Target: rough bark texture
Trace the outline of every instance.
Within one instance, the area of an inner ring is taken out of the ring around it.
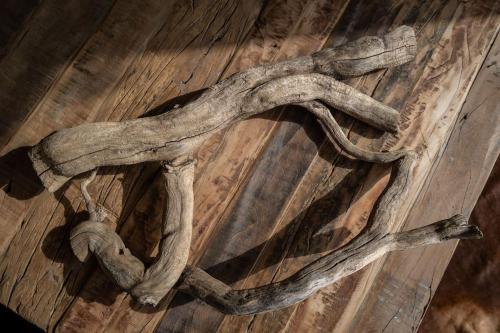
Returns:
[[[340,110],[368,124],[383,130],[398,131],[399,113],[338,80],[343,77],[358,76],[376,69],[400,65],[412,59],[416,52],[416,41],[413,29],[402,25],[382,38],[366,37],[333,49],[327,49],[306,57],[256,68],[227,78],[206,91],[195,101],[158,116],[121,122],[93,123],[59,131],[47,137],[32,149],[30,154],[34,167],[45,186],[51,191],[55,191],[71,177],[102,166],[132,164],[148,161],[165,161],[163,165],[168,202],[162,227],[159,253],[154,263],[145,271],[143,263],[130,253],[117,233],[103,223],[104,214],[95,208],[86,187],[96,174],[95,170],[82,184],[81,189],[91,218],[72,229],[71,244],[75,255],[81,260],[87,259],[90,252],[95,255],[104,271],[122,288],[128,291],[142,304],[156,306],[177,282],[182,289],[229,314],[253,314],[278,309],[300,302],[319,289],[357,271],[388,252],[437,243],[450,239],[482,237],[481,232],[458,216],[410,231],[391,233],[390,227],[396,224],[397,211],[408,196],[410,176],[417,154],[405,151],[373,152],[358,148],[348,140],[326,105]],[[193,183],[194,169],[191,155],[204,139],[223,128],[243,119],[286,104],[297,104],[315,115],[330,140],[346,153],[357,159],[370,162],[386,163],[396,161],[395,171],[388,187],[377,203],[365,231],[346,245],[323,256],[282,281],[251,289],[235,290],[198,268],[186,267],[191,242],[193,210]]]

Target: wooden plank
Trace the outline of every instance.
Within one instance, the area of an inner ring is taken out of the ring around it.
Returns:
[[[141,328],[143,327],[138,325],[148,325],[144,330],[149,330],[149,327],[154,328],[157,321],[161,318],[161,314],[154,317],[147,313],[143,314],[143,319],[140,318],[141,314],[137,312],[142,310],[135,308],[135,311],[129,307],[129,300],[126,298],[122,298],[113,304],[115,304],[121,308],[112,314],[111,318],[107,317],[103,320],[110,320],[106,330],[117,328],[118,329],[124,329],[119,325],[123,325],[125,318],[128,318],[133,315],[134,317],[134,324]],[[224,199],[223,195],[225,195],[226,191],[227,183],[218,181],[214,183],[209,182],[208,184],[211,188],[201,188],[202,193],[207,193],[207,197],[212,201],[217,202],[217,197],[220,196]],[[224,155],[220,155],[219,160],[215,162],[222,167],[218,168],[206,168],[206,170],[210,170],[211,174],[221,174],[225,176],[223,172],[228,171],[227,173],[238,171],[231,163],[228,164],[226,159],[224,159]],[[202,225],[198,224],[198,227],[204,228],[196,230],[196,225],[195,228],[195,233],[199,236],[193,240],[193,246],[200,246],[196,243],[209,235],[208,230],[212,227],[208,224]],[[245,41],[245,45],[249,45],[250,50],[251,48],[259,50],[260,46],[253,40]],[[70,317],[68,314],[68,320],[64,320],[64,329],[68,325],[77,320],[77,318],[73,318],[73,310]],[[207,218],[206,213],[202,206],[200,210],[199,206],[195,211],[198,212],[198,218]],[[238,141],[234,141],[228,148],[233,149],[241,149],[238,144]],[[243,61],[249,61],[246,54],[242,59],[241,57],[236,61],[240,63]],[[199,205],[206,205],[211,209],[209,205],[210,202],[206,202],[202,200]],[[199,185],[195,185],[196,195],[198,195],[200,189]],[[273,24],[269,24],[270,29],[271,27],[284,28],[279,25]],[[252,135],[252,131],[247,134],[249,137],[249,143],[251,143]],[[196,256],[196,252],[192,250],[192,255]],[[239,160],[239,162],[248,163],[244,160]],[[89,292],[93,293],[95,292],[89,289]],[[198,181],[204,178],[199,177]],[[132,326],[127,329],[134,329]],[[260,39],[260,34],[256,36]],[[213,196],[215,192],[218,196]],[[249,153],[245,151],[245,155]],[[218,218],[218,215],[213,217]],[[224,147],[223,150],[228,149]],[[279,16],[277,19],[281,19]],[[262,31],[264,30],[260,29],[258,30]],[[255,58],[255,53],[253,53],[253,54]],[[228,70],[229,73],[232,70]],[[78,307],[74,308],[78,310]],[[129,323],[129,320],[125,321]],[[223,202],[224,200],[219,200]],[[300,11],[298,11],[300,15]]]
[[[498,78],[500,71],[500,39],[498,35],[470,91],[454,126],[452,134],[447,142],[442,156],[434,162],[433,170],[403,226],[409,229],[427,222],[442,219],[457,213],[469,216],[477,200],[500,153],[500,106],[498,102],[500,95],[500,82]],[[431,248],[424,248],[389,255],[367,296],[352,325],[349,329],[354,332],[368,330],[394,332],[415,332],[422,317],[441,279],[456,246],[458,242],[451,242]],[[473,246],[488,239],[471,242],[468,246]],[[496,237],[486,234],[486,238]]]
[[[256,19],[260,8],[236,1],[222,2],[205,1],[196,3],[193,14],[183,16],[176,24],[174,30],[168,26],[162,28],[148,46],[154,53],[148,58],[141,58],[139,62],[133,64],[130,70],[131,75],[121,82],[118,90],[102,109],[111,111],[108,119],[120,119],[124,117],[134,117],[145,111],[157,106],[161,100],[201,88],[219,80],[222,72]],[[116,297],[116,289],[110,287],[107,279],[99,269],[80,292],[79,297],[69,309],[59,324],[57,330],[97,331],[127,331],[152,330],[162,314],[130,306],[130,300],[123,292]],[[145,215],[135,208],[133,215],[123,214],[121,220],[125,221],[121,229],[122,236],[127,240],[127,245],[138,255],[149,256],[156,244],[150,244],[153,248],[144,246],[143,238],[144,232],[151,233],[155,230],[144,230],[144,224],[138,222],[136,217]],[[165,54],[159,53],[162,45],[174,45],[175,49]],[[89,306],[87,300],[94,299],[97,294],[103,304],[93,304]],[[92,319],[82,323],[81,316]],[[203,159],[200,160],[197,167],[203,167]],[[159,219],[156,215],[151,219]],[[135,235],[142,236],[135,239]]]
[[[0,227],[3,236],[0,242],[0,254],[4,253],[10,241],[21,224],[29,206],[28,200],[41,190],[26,159],[26,148],[21,148],[22,144],[16,144],[19,140],[12,137],[17,133],[26,117],[33,112],[42,101],[48,89],[62,74],[82,45],[97,28],[112,6],[112,1],[90,1],[83,5],[76,1],[49,1],[38,4],[32,1],[1,2],[4,10],[1,15],[6,15],[10,18],[2,23],[2,27],[8,27],[9,39],[0,52],[0,112],[2,116],[0,123],[0,149],[3,155],[0,159],[0,187],[4,188],[8,195],[4,195],[0,203],[1,210]],[[32,142],[40,133],[32,132]],[[10,141],[10,147],[5,146]],[[7,25],[11,21],[12,26]]]
[[[421,185],[434,162],[442,153],[442,149],[446,142],[451,128],[455,121],[468,89],[498,27],[498,15],[490,16],[491,11],[495,11],[498,4],[494,2],[482,2],[469,6],[460,5],[452,12],[453,16],[430,59],[407,100],[403,114],[408,117],[411,125],[398,140],[398,145],[409,145],[418,147],[424,156],[414,174],[414,185],[412,193],[419,193]],[[377,275],[382,259],[356,276],[348,278],[344,283],[354,285],[351,293],[342,296],[349,298],[342,302],[337,302],[336,306],[341,306],[343,313],[334,325],[325,316],[317,315],[309,309],[315,308],[314,299],[301,305],[288,326],[289,330],[299,329],[307,322],[326,329],[342,332],[347,331],[354,319],[360,306],[364,305],[364,295],[369,291],[373,280]],[[394,88],[385,100],[399,98],[400,90]],[[407,208],[402,206],[400,221],[404,221]],[[483,40],[472,40],[466,36],[472,35],[483,36]],[[331,313],[332,308],[322,308],[321,313]],[[441,25],[443,20],[436,18],[434,24]],[[432,222],[419,220],[420,225]],[[433,25],[433,19],[425,27]],[[393,139],[389,144],[396,144]]]
[[[0,27],[0,59],[8,53],[8,49],[15,44],[16,39],[20,38],[24,27],[27,21],[39,3],[39,0],[5,0],[0,3],[0,21],[2,24]]]
[[[117,116],[115,108],[102,107],[104,101],[119,101],[131,95],[140,101],[146,98],[135,91],[151,93],[157,104],[187,89],[197,90],[209,78],[213,83],[219,79],[220,70],[206,76],[208,66],[223,68],[234,51],[246,29],[237,16],[231,20],[232,29],[227,29],[226,20],[235,10],[235,3],[221,10],[222,2],[213,8],[214,2],[205,1],[193,14],[189,3],[171,1],[168,5],[163,1],[150,2],[144,9],[143,1],[118,1],[100,29],[82,49],[74,62],[44,98],[44,102],[30,117],[5,150],[32,144],[53,130],[98,118],[104,119]],[[65,240],[72,225],[80,220],[81,196],[77,188],[71,185],[54,197],[46,192],[24,201],[14,195],[31,179],[13,179],[10,174],[9,186],[13,190],[2,198],[2,211],[9,212],[2,221],[10,236],[2,240],[4,258],[11,258],[2,261],[2,302],[42,327],[51,330],[66,310],[95,266],[95,262],[82,266],[75,261]],[[106,170],[99,180],[100,185],[98,199],[120,222],[120,211],[124,220],[137,200],[133,191],[144,192],[142,184],[149,181],[156,168],[140,167],[130,169],[126,176],[121,176],[123,169]],[[193,50],[189,48],[195,46],[197,50],[205,48],[207,52],[200,52],[193,71],[200,79],[187,82],[185,73],[176,69],[185,67],[183,63],[193,61]],[[148,67],[151,63],[162,68],[164,76],[158,78],[156,69]],[[250,10],[243,5],[238,13],[253,14],[255,9]],[[166,84],[172,84],[172,89],[157,93]],[[135,118],[142,111],[138,107],[130,116]],[[216,45],[215,41],[224,47],[208,51]],[[156,79],[154,88],[150,84],[153,74]],[[174,25],[179,31],[170,36]],[[214,20],[221,11],[220,18],[210,25]],[[205,25],[192,24],[201,20]],[[26,246],[33,251],[22,251]],[[148,37],[155,38],[148,44]],[[126,199],[132,201],[127,207]],[[32,237],[24,238],[28,232]],[[32,305],[31,298],[36,300]]]
[[[271,145],[266,142],[271,136],[281,143],[292,141],[298,145],[303,136],[303,130],[295,123],[294,132],[280,134],[274,131],[279,113],[270,113],[262,117],[257,117],[234,126],[225,136],[220,148],[212,157],[195,185],[195,211],[194,234],[198,233],[199,239],[193,239],[191,261],[196,262],[203,256],[200,264],[204,267],[209,260],[204,259],[213,252],[215,260],[222,260],[218,251],[227,245],[230,253],[238,246],[242,250],[256,242],[262,241],[273,232],[273,214],[280,210],[280,200],[273,197],[274,209],[268,209],[269,214],[263,215],[264,207],[250,208],[254,215],[243,219],[239,219],[240,212],[245,212],[253,203],[252,199],[265,185],[267,193],[284,178],[277,176],[266,185],[261,178],[252,176],[256,168],[263,171],[269,168],[279,167],[280,163],[271,161],[273,154],[276,158],[276,150],[267,153],[268,160],[261,164],[259,162],[263,145]],[[269,50],[259,45],[259,51],[265,55],[273,52],[275,61],[311,52],[322,46],[345,6],[341,3],[332,4],[326,1],[297,2],[277,2],[266,10],[262,21],[265,25],[256,27],[253,38],[273,41],[274,49]],[[157,330],[163,331],[215,330],[224,317],[209,306],[192,303],[181,306],[184,301],[183,295],[177,295]],[[251,44],[249,48],[244,48],[240,54],[254,54],[257,45]],[[293,189],[295,181],[299,180],[291,173],[287,179],[289,189]],[[305,164],[297,153],[296,159],[291,165]],[[288,164],[286,156],[280,154],[279,162]],[[258,228],[259,233],[247,234],[245,230]],[[300,123],[309,116],[299,115]],[[245,235],[246,240],[243,244],[239,235]],[[248,199],[248,203],[240,200],[243,196]],[[310,141],[308,148],[314,148],[314,144]],[[306,148],[295,147],[306,153]],[[233,200],[237,200],[240,206],[234,205]],[[214,216],[209,215],[213,211],[219,214]],[[201,198],[201,207],[196,203]],[[230,275],[234,275],[233,270],[228,270]],[[241,62],[243,60],[237,59],[235,63]],[[202,208],[209,203],[206,210]],[[218,211],[213,210],[214,205]]]
[[[50,0],[41,3],[21,35],[9,49],[0,62],[0,111],[2,115],[0,122],[0,147],[5,144],[17,130],[24,119],[36,106],[43,97],[51,85],[64,70],[81,46],[97,28],[113,4],[113,0],[99,1],[89,1],[82,5],[80,1],[54,1]]]
[[[137,51],[143,50],[147,34],[152,35],[163,22],[165,12],[159,11],[160,6],[153,4],[141,11],[142,15],[136,13],[141,7],[141,2],[117,3],[99,31],[91,38],[77,55],[73,64],[67,68],[39,106],[22,125],[20,130],[2,151],[6,152],[16,147],[34,144],[39,140],[39,134],[46,135],[56,129],[80,123],[86,119],[95,117],[95,111],[100,105],[105,95],[121,77]],[[1,205],[2,212],[7,213],[2,216],[0,226],[5,232],[1,242],[1,253],[6,255],[7,246],[12,245],[11,241],[14,236],[21,237],[25,231],[22,226],[29,228],[30,223],[47,225],[48,221],[44,220],[37,214],[30,216],[34,208],[61,198],[60,196],[54,197],[45,193],[29,201],[30,196],[20,198],[18,195],[35,194],[37,189],[31,184],[34,180],[19,173],[25,170],[17,170],[16,160],[11,158],[25,149],[18,148],[3,156],[2,170],[3,176],[8,179],[9,193],[4,196]],[[62,226],[67,218],[71,218],[73,209],[78,210],[80,194],[76,191],[65,194],[64,198],[68,198],[67,212],[59,215],[51,211],[48,215],[54,217],[55,228],[61,232],[65,230]],[[15,260],[10,263],[5,260],[3,268],[4,279],[9,280],[9,275],[14,274],[29,261]],[[2,286],[3,302],[9,303],[14,292],[12,283],[4,282]],[[71,264],[64,276],[54,287],[59,291],[71,272]],[[41,322],[47,318],[33,310],[32,315]],[[45,287],[46,297],[51,295],[51,288]],[[38,248],[38,256],[46,256],[42,250]],[[126,31],[126,27],[135,27],[134,32]],[[11,246],[9,251],[20,251],[15,246]],[[27,266],[21,270],[29,273]],[[36,270],[32,270],[33,274],[40,274]],[[57,15],[58,11],[52,11],[53,15]],[[47,229],[42,225],[40,231]],[[68,206],[73,200],[74,206]],[[11,167],[5,168],[6,162]],[[25,291],[18,294],[24,296]],[[58,291],[52,295],[59,295]],[[111,70],[110,63],[114,66]],[[31,222],[33,218],[37,222]],[[43,232],[39,236],[44,237]],[[133,185],[134,181],[128,183]]]
[[[71,126],[95,119],[103,102],[121,79],[131,62],[143,52],[147,40],[162,26],[165,15],[172,10],[172,6],[152,2],[143,9],[142,2],[118,2],[99,30],[85,45],[75,57],[74,61],[63,73],[38,106],[23,123],[17,132],[2,150],[3,154],[0,171],[2,184],[8,183],[9,195],[2,201],[2,209],[6,213],[0,221],[0,229],[6,231],[5,236],[0,242],[0,254],[9,243],[29,206],[30,202],[26,201],[40,191],[40,187],[27,166],[19,170],[19,165],[26,166],[24,155],[27,146],[35,144],[40,138],[60,128]],[[58,11],[52,11],[55,16]],[[13,225],[13,221],[19,222]],[[4,229],[2,223],[6,224]]]

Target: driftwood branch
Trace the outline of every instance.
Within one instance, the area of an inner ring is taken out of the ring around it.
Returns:
[[[402,150],[390,152],[378,152],[368,151],[358,147],[350,142],[333,116],[328,108],[320,102],[316,101],[311,101],[296,104],[303,107],[312,113],[317,119],[330,141],[337,144],[340,147],[349,155],[353,157],[367,162],[384,163],[388,163],[396,160],[402,157],[406,154],[406,151]]]
[[[386,231],[386,226],[394,218],[393,209],[407,199],[407,183],[415,158],[410,154],[397,161],[390,185],[379,199],[378,204],[389,203],[389,208],[376,210],[370,218],[368,227],[353,240],[344,246],[325,255],[313,262],[290,277],[284,280],[260,287],[243,290],[234,290],[222,282],[214,278],[200,268],[187,268],[183,276],[182,284],[180,288],[194,296],[201,299],[227,314],[253,314],[282,308],[304,300],[317,290],[359,270],[388,252],[439,243],[451,239],[460,239],[479,238],[483,236],[476,226],[468,225],[466,219],[460,215],[419,228],[408,231],[392,233]]]
[[[81,262],[86,261],[93,253],[97,258],[100,265],[106,274],[112,278],[118,285],[124,289],[129,289],[142,280],[144,271],[144,265],[141,261],[131,254],[124,244],[120,236],[113,231],[109,226],[103,223],[105,216],[104,212],[95,206],[88,192],[87,187],[94,179],[97,171],[93,171],[91,176],[82,182],[81,186],[81,190],[89,215],[89,220],[81,223],[71,230],[70,237],[70,243],[74,254]]]
[[[170,160],[193,152],[209,135],[236,122],[280,105],[319,100],[371,125],[381,129],[395,131],[399,120],[398,112],[336,80],[343,76],[360,75],[376,69],[399,65],[413,59],[416,51],[416,42],[413,29],[403,26],[381,38],[375,37],[366,37],[336,48],[323,50],[312,55],[270,65],[255,68],[233,75],[210,88],[196,100],[184,106],[158,116],[119,122],[106,122],[87,124],[58,131],[44,139],[31,150],[30,155],[35,169],[48,191],[54,191],[74,176],[107,165],[125,165],[158,160]]]
[[[384,235],[373,232],[368,232],[360,236],[356,240],[341,248],[319,259],[285,280],[260,287],[242,290],[234,290],[224,283],[197,267],[187,267],[183,277],[180,289],[198,298],[215,307],[223,313],[235,315],[247,315],[275,310],[292,305],[305,299],[321,288],[333,283],[338,280],[359,270],[385,254],[392,251],[410,249],[416,247],[435,244],[451,239],[475,239],[483,236],[476,226],[468,225],[466,220],[461,216],[455,216],[449,219],[444,220],[413,230]]]
[[[142,304],[157,305],[172,288],[183,290],[227,313],[234,314],[251,314],[285,307],[305,299],[318,289],[358,270],[388,252],[438,243],[450,239],[482,237],[478,228],[467,224],[465,218],[457,216],[416,229],[402,232],[390,231],[390,226],[395,225],[396,212],[407,198],[411,171],[418,157],[411,151],[376,152],[364,150],[351,143],[331,114],[329,107],[336,108],[363,122],[383,130],[394,131],[398,129],[399,113],[338,80],[345,77],[361,75],[376,69],[400,65],[413,59],[416,52],[416,43],[413,29],[403,26],[382,37],[366,37],[336,48],[323,50],[312,55],[275,64],[255,68],[232,76],[208,89],[197,100],[158,116],[120,122],[107,122],[88,124],[58,131],[44,139],[31,149],[30,156],[37,173],[48,190],[54,191],[75,175],[92,170],[91,176],[82,182],[81,189],[90,218],[73,229],[70,236],[72,250],[82,262],[93,253],[106,274]],[[315,116],[330,140],[346,153],[354,158],[377,163],[394,163],[394,169],[388,186],[377,202],[364,231],[348,244],[321,257],[285,280],[246,290],[235,290],[198,268],[187,266],[192,231],[194,162],[190,156],[209,135],[236,122],[286,103],[299,105]],[[86,186],[95,178],[97,168],[101,166],[134,164],[146,161],[161,161],[167,199],[163,220],[159,254],[151,266],[147,267],[127,249],[118,234],[104,223],[105,215],[93,202]]]
[[[155,305],[164,297],[177,282],[185,267],[188,259],[192,233],[193,205],[193,188],[194,164],[191,158],[175,160],[169,164],[164,164],[163,173],[165,180],[165,188],[167,192],[167,202],[162,226],[159,255],[153,265],[146,270],[144,280],[131,290],[131,294],[144,304]]]
[[[91,251],[96,256],[102,269],[123,289],[130,290],[132,295],[143,304],[156,305],[171,289],[178,280],[184,269],[188,260],[192,231],[193,203],[193,187],[194,165],[193,160],[189,157],[162,164],[162,168],[167,196],[167,203],[163,217],[162,234],[159,253],[154,262],[146,271],[142,262],[130,253],[117,233],[108,226],[102,222],[105,216],[96,209],[87,190],[87,186],[95,177],[95,172],[88,178],[82,182],[81,189],[90,216],[89,220],[80,224],[71,231],[70,240],[72,250],[80,261],[86,261]]]

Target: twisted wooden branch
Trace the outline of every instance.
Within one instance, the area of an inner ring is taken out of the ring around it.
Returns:
[[[399,65],[413,59],[416,51],[416,42],[413,29],[403,26],[382,37],[366,37],[336,48],[323,50],[312,55],[270,65],[258,67],[232,76],[211,87],[196,100],[184,106],[158,116],[119,122],[105,122],[86,124],[58,131],[44,139],[31,150],[30,155],[35,169],[48,191],[55,191],[71,177],[107,165],[128,165],[147,161],[170,160],[191,153],[209,136],[219,130],[236,122],[280,105],[303,102],[318,99],[331,106],[339,109],[373,126],[386,130],[397,131],[398,112],[336,80],[340,76],[360,75],[376,69]]]
[[[315,261],[287,279],[274,283],[256,288],[241,290],[234,290],[224,283],[197,267],[187,267],[185,271],[180,289],[198,298],[215,307],[223,313],[235,315],[247,315],[280,309],[292,305],[305,299],[321,288],[357,271],[389,252],[399,250],[404,250],[427,245],[436,244],[451,239],[474,239],[481,238],[482,234],[476,226],[469,225],[464,217],[457,215],[449,219],[444,220],[413,230],[384,235],[372,232],[365,233],[349,244]]]
[[[214,278],[200,268],[188,267],[183,275],[181,289],[215,307],[224,313],[237,315],[252,314],[283,308],[303,300],[319,289],[359,270],[388,252],[439,243],[451,239],[460,239],[479,238],[483,236],[476,226],[468,225],[466,219],[460,215],[419,228],[402,232],[390,233],[385,228],[396,216],[393,212],[401,203],[407,199],[408,180],[415,158],[411,153],[397,161],[390,185],[379,199],[379,209],[374,211],[370,219],[368,227],[353,240],[344,246],[323,256],[284,280],[256,288],[241,290],[234,290],[222,282]]]
[[[397,131],[399,113],[339,81],[343,77],[360,75],[379,68],[399,65],[413,59],[416,51],[416,43],[413,29],[403,26],[382,37],[366,37],[339,47],[318,52],[310,56],[256,68],[234,75],[210,88],[195,101],[159,116],[119,122],[92,123],[58,131],[44,139],[31,149],[30,156],[37,173],[46,187],[52,192],[75,175],[107,165],[133,164],[148,161],[163,161],[162,168],[168,198],[163,220],[159,254],[152,265],[146,269],[141,261],[130,253],[119,236],[104,222],[105,214],[94,205],[86,187],[95,177],[95,171],[80,185],[90,218],[73,229],[71,233],[71,246],[76,256],[83,261],[94,254],[103,270],[122,288],[129,291],[133,297],[143,304],[156,305],[175,286],[230,314],[250,314],[282,308],[303,300],[320,288],[356,271],[388,252],[437,243],[448,239],[481,237],[481,233],[476,227],[468,225],[463,217],[456,216],[421,228],[402,232],[391,232],[389,226],[394,225],[395,213],[408,196],[410,174],[417,156],[408,151],[374,152],[361,149],[350,142],[331,114],[327,106],[336,108],[368,124],[384,130]],[[330,140],[347,154],[361,160],[379,163],[395,162],[390,184],[377,202],[364,231],[348,244],[323,256],[285,280],[246,290],[235,290],[198,268],[186,266],[191,239],[193,211],[193,181],[194,165],[190,155],[209,135],[235,122],[284,104],[298,104],[315,116]]]
[[[343,132],[340,126],[334,118],[328,108],[320,102],[316,101],[311,101],[296,104],[305,108],[313,114],[315,115],[321,126],[329,139],[333,143],[335,143],[351,156],[362,161],[378,163],[388,163],[396,160],[402,157],[406,154],[406,150],[402,150],[390,152],[378,152],[368,151],[358,147],[350,142]]]
[[[70,237],[72,250],[80,261],[86,261],[91,251],[96,256],[102,269],[122,288],[129,291],[141,304],[156,305],[170,290],[178,280],[186,265],[188,258],[192,232],[193,202],[193,187],[194,165],[193,160],[189,157],[183,157],[168,163],[162,163],[162,168],[167,194],[167,203],[163,217],[162,230],[159,253],[154,262],[146,271],[142,262],[130,253],[117,233],[107,225],[102,222],[105,216],[96,209],[87,190],[87,186],[95,177],[95,172],[88,178],[82,182],[81,189],[90,216],[89,220],[82,223],[72,229]]]
[[[89,214],[89,220],[81,223],[71,230],[70,237],[70,242],[74,255],[81,261],[85,261],[89,258],[91,253],[95,255],[100,265],[106,274],[112,278],[120,287],[127,290],[133,287],[142,280],[144,271],[144,266],[142,262],[130,253],[119,236],[107,225],[103,223],[105,216],[104,212],[100,209],[96,208],[87,190],[89,183],[94,180],[97,171],[94,171],[89,178],[82,182],[81,187],[82,194]]]

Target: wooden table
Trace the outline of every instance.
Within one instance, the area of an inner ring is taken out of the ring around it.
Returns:
[[[141,308],[112,285],[93,260],[81,265],[69,250],[68,232],[85,217],[78,179],[54,194],[42,190],[26,156],[27,148],[55,130],[87,122],[136,118],[147,112],[160,112],[174,98],[204,88],[235,72],[260,64],[291,58],[366,35],[380,35],[404,23],[415,27],[419,50],[415,61],[403,66],[366,75],[348,83],[402,112],[403,130],[396,136],[384,135],[341,114],[334,114],[355,144],[373,149],[411,147],[424,155],[414,173],[411,199],[400,209],[398,229],[427,224],[460,212],[469,214],[500,151],[499,50],[500,5],[496,0],[456,1],[420,0],[355,1],[297,0],[245,1],[77,0],[10,0],[0,3],[0,187],[0,302],[47,331],[78,332],[240,332],[308,331],[325,332],[415,332],[453,252],[455,243],[391,254],[290,308],[254,316],[225,316],[208,306],[179,293],[170,293],[158,309]],[[190,260],[238,289],[281,279],[325,252],[337,247],[358,233],[387,181],[390,168],[346,159],[326,141],[318,124],[305,112],[278,109],[241,123],[209,139],[197,154],[194,232]],[[104,169],[90,190],[101,206],[105,208],[132,252],[145,260],[155,255],[163,197],[157,163]]]

